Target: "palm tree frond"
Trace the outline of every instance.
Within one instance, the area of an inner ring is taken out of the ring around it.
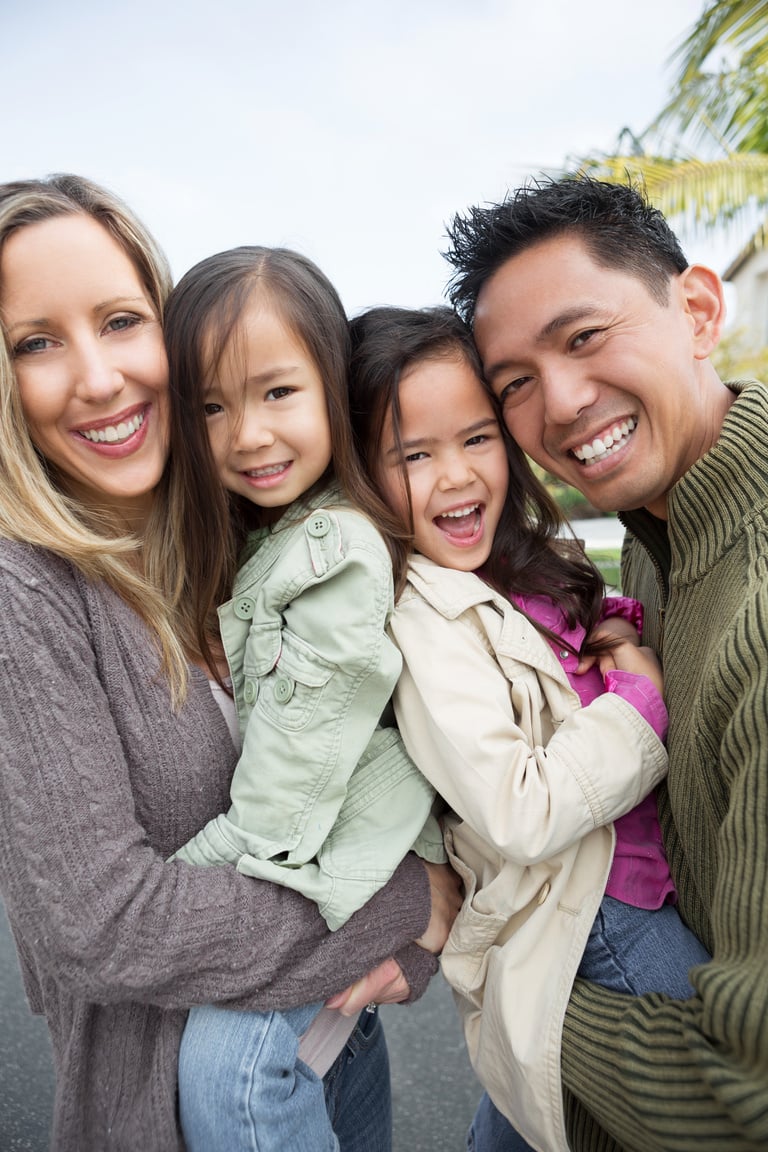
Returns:
[[[768,65],[768,28],[765,0],[717,0],[709,5],[686,38],[672,55],[671,63],[680,62],[678,85],[683,88],[692,81],[712,53],[724,45],[729,45],[744,57],[743,63],[754,70]]]

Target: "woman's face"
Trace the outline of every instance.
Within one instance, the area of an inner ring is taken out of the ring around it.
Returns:
[[[73,213],[29,225],[10,235],[0,254],[0,312],[8,334],[24,412],[32,440],[43,456],[57,468],[67,493],[91,506],[112,508],[130,517],[146,515],[168,456],[167,363],[160,322],[132,261],[105,228],[88,216]]]

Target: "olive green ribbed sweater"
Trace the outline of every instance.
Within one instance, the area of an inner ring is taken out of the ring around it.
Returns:
[[[643,512],[623,516],[630,533],[624,555],[624,592],[646,603],[646,641],[660,647],[660,608],[666,603],[663,649],[665,689],[670,718],[668,787],[660,790],[660,814],[682,914],[713,954],[712,963],[693,971],[697,997],[682,1004],[657,995],[628,999],[578,980],[567,1013],[563,1042],[563,1081],[616,1138],[620,1147],[645,1152],[661,1149],[731,1152],[768,1148],[768,388],[746,384],[726,417],[719,441],[677,484],[669,498],[668,544],[664,524]],[[571,1145],[574,1151],[616,1148],[566,1092]]]

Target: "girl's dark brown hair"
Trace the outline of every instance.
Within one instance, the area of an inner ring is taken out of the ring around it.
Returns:
[[[403,375],[419,363],[443,359],[464,359],[485,387],[499,420],[509,464],[509,485],[503,511],[482,577],[502,594],[547,595],[563,609],[571,627],[579,623],[589,632],[599,620],[604,588],[602,577],[575,540],[563,537],[564,517],[534,473],[523,452],[505,430],[496,398],[483,380],[482,367],[469,329],[451,308],[441,307],[418,310],[378,307],[361,314],[351,322],[352,353],[350,379],[350,409],[357,446],[369,476],[381,500],[386,498],[380,482],[380,444],[388,415],[396,448],[401,445],[399,386]],[[402,538],[395,563],[395,585],[399,593],[405,581],[408,548]],[[403,461],[402,476],[410,500],[407,471]],[[412,522],[401,527],[409,533],[412,547],[413,526]]]
[[[265,523],[258,506],[226,491],[221,483],[209,443],[204,409],[206,390],[215,377],[226,349],[239,337],[243,315],[255,294],[282,319],[307,350],[323,381],[330,425],[332,460],[317,489],[334,479],[347,499],[383,528],[386,540],[397,536],[396,520],[369,485],[354,447],[348,410],[349,327],[343,305],[335,289],[314,262],[289,249],[246,246],[219,253],[200,262],[184,275],[170,295],[165,309],[164,330],[169,362],[171,405],[171,451],[177,499],[184,508],[181,530],[187,535],[188,566],[179,608],[186,621],[185,633],[194,656],[201,656],[212,670],[217,666],[213,654],[218,645],[217,606],[230,598],[238,561],[248,531]]]

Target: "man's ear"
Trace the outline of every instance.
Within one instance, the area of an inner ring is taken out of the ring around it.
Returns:
[[[711,269],[703,265],[692,264],[678,277],[678,288],[683,307],[693,321],[694,357],[701,360],[708,358],[719,342],[721,336],[726,314],[723,286],[719,276]]]

